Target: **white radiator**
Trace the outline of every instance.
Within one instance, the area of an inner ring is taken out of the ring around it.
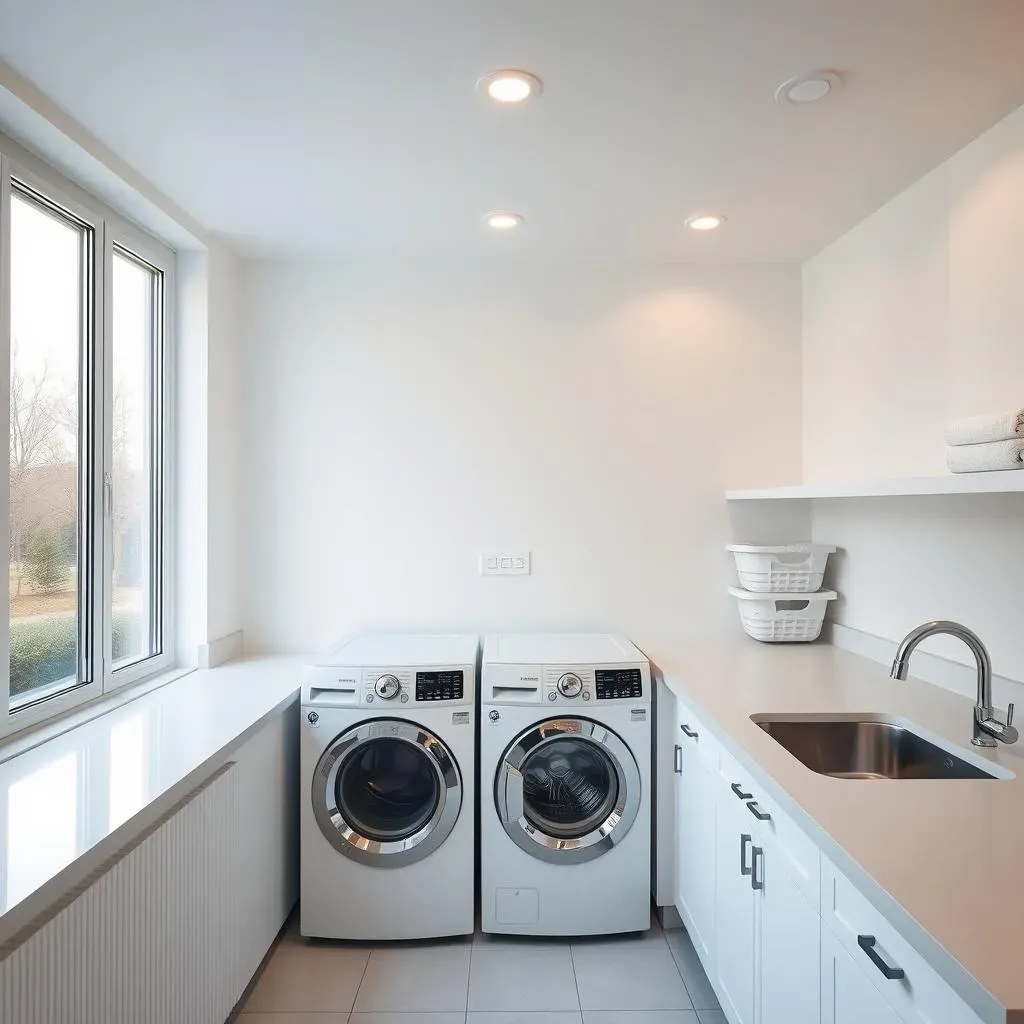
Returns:
[[[236,943],[243,897],[237,880],[239,821],[238,774],[233,761],[188,795],[133,844],[100,867],[75,893],[25,930],[30,935],[0,962],[0,1022],[9,1024],[223,1024],[254,968],[242,963]]]

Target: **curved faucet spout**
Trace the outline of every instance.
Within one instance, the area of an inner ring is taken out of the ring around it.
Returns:
[[[910,631],[899,646],[891,668],[891,677],[902,680],[907,679],[910,657],[919,644],[926,638],[941,634],[954,636],[963,641],[974,655],[977,667],[977,690],[972,743],[979,746],[996,746],[996,739],[1006,743],[1017,742],[1018,732],[1012,725],[1013,704],[1009,705],[1005,724],[996,719],[992,703],[992,672],[991,659],[985,646],[977,634],[962,624],[947,620],[937,620],[923,624]]]

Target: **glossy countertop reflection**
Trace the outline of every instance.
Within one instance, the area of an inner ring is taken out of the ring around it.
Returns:
[[[295,658],[244,659],[212,670],[195,671],[0,764],[0,933],[4,933],[5,918],[74,863],[83,858],[208,762],[211,773],[220,765],[217,756],[298,692],[300,667]],[[124,843],[133,839],[132,829],[125,828]]]

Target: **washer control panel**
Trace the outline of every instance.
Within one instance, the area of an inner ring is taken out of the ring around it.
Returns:
[[[418,671],[415,675],[415,700],[420,701],[439,701],[462,700],[464,693],[464,670],[458,670],[432,671]]]
[[[473,703],[473,680],[475,673],[466,666],[443,666],[436,668],[413,668],[380,666],[363,668],[361,675],[361,690],[358,703],[372,708],[378,706],[383,710],[397,711],[403,705],[429,705],[441,702],[456,704]]]
[[[605,700],[629,698],[638,699],[643,696],[643,683],[641,669],[598,669],[595,673],[596,696],[598,700]]]
[[[560,703],[585,704],[593,701],[593,671],[582,668],[561,668],[552,667],[544,669],[544,690],[545,698],[548,703]]]
[[[580,707],[600,701],[617,701],[626,702],[649,699],[650,685],[646,671],[638,666],[628,668],[557,665],[543,667],[542,673],[541,702],[550,706],[574,705]]]

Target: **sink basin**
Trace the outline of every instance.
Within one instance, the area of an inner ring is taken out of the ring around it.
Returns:
[[[753,715],[751,720],[813,772],[838,778],[866,780],[889,779],[994,779],[1001,777],[927,740],[904,725],[871,715],[844,718]]]

